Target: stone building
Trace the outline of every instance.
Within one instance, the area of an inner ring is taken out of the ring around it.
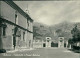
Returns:
[[[32,48],[33,33],[33,21],[27,13],[26,13],[18,6],[12,1],[0,1],[0,49],[4,49],[9,50],[23,48]]]

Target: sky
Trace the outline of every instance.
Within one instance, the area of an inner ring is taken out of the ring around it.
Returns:
[[[29,14],[32,19],[36,22],[42,23],[50,26],[53,25],[66,21],[71,22],[80,22],[80,1],[14,1],[19,7],[25,11],[27,8],[29,10]]]

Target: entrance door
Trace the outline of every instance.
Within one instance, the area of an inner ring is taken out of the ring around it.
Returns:
[[[16,42],[16,35],[18,28],[19,27],[15,27],[14,29],[13,40],[13,44],[15,50]]]
[[[46,45],[47,44],[43,43],[43,47],[46,47]]]
[[[54,47],[54,43],[52,41],[51,43],[51,47]]]
[[[31,48],[31,40],[29,40],[29,48]]]
[[[16,38],[17,37],[13,36],[13,46],[15,50],[16,42]]]

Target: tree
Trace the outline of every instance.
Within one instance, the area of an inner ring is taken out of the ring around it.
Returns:
[[[57,29],[56,32],[59,37],[62,36],[64,36],[63,33],[62,29]]]
[[[34,38],[34,37],[41,36],[43,35],[39,33],[40,28],[35,26],[33,26],[33,40]]]
[[[47,26],[43,24],[38,23],[34,23],[33,30],[33,38],[43,40],[45,40],[45,37],[47,37],[51,35],[51,32],[49,26]]]
[[[69,44],[73,44],[73,39],[69,38],[68,42]]]
[[[80,31],[77,26],[76,24],[75,26],[71,31],[71,32],[73,39],[72,39],[74,43],[77,42],[79,42],[80,40]]]

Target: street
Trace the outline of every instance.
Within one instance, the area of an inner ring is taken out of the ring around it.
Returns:
[[[80,58],[80,57],[79,53],[75,53],[64,48],[37,48],[39,49],[29,50],[20,51],[9,53],[4,53],[6,54],[2,53],[4,54],[0,54],[0,58],[10,58],[8,57],[12,58]],[[20,56],[21,57],[19,57],[19,56]]]

